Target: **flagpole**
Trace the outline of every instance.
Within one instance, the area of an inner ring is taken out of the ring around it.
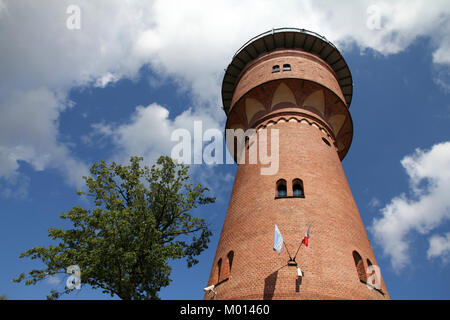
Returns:
[[[286,245],[284,241],[283,242],[283,243],[289,256],[290,260],[293,260]]]
[[[308,228],[306,232],[305,237],[301,242],[298,248],[294,257],[294,261],[306,237],[307,241],[308,240],[307,238],[309,237],[310,229],[311,225],[308,225]]]
[[[303,243],[303,241],[302,241],[299,246],[293,259],[294,261],[296,257],[296,256],[298,253],[300,248]]]

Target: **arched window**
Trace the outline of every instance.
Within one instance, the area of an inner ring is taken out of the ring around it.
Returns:
[[[331,145],[329,141],[327,139],[323,138],[322,137],[323,142],[330,147],[331,147]]]
[[[277,183],[277,197],[285,197],[287,196],[287,192],[286,181],[283,179],[279,179]]]
[[[365,269],[363,261],[361,257],[357,251],[353,251],[353,257],[355,264],[355,265],[359,279],[361,282],[366,283],[367,280],[366,275]]]
[[[280,66],[278,65],[274,65],[272,68],[272,73],[279,72],[280,70]]]
[[[221,278],[221,272],[222,262],[222,258],[220,258],[217,265],[217,282],[220,282]]]
[[[227,256],[228,260],[229,268],[229,273],[231,273],[231,270],[234,256],[234,252],[232,251],[230,251]]]
[[[384,296],[384,294],[380,287],[381,285],[379,275],[380,277],[379,273],[378,275],[375,273],[379,272],[379,269],[372,268],[371,272],[369,268],[373,265],[369,259],[365,260],[367,261],[368,269],[366,275],[366,280],[367,284],[371,285],[373,289],[374,289],[380,293]]]
[[[293,186],[293,196],[296,197],[304,197],[304,193],[303,184],[302,180],[298,179],[294,179],[292,184]]]
[[[290,71],[291,69],[291,68],[290,64],[284,64],[283,67],[283,71]]]
[[[366,277],[368,278],[374,274],[375,272],[375,270],[372,270],[369,275],[369,268],[367,271],[367,273]],[[373,265],[372,264],[371,262],[368,258],[367,260],[367,264],[368,268]],[[376,280],[371,281],[373,282]],[[374,284],[372,283],[371,283],[372,285]]]

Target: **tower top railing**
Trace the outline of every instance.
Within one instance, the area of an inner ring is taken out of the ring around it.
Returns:
[[[332,68],[335,73],[345,99],[345,102],[348,108],[351,103],[353,91],[353,84],[351,72],[345,60],[335,45],[325,38],[317,33],[305,29],[295,28],[278,28],[267,31],[256,36],[245,43],[242,47],[237,50],[225,72],[222,84],[222,99],[224,111],[228,114],[233,94],[237,84],[239,75],[248,63],[256,58],[260,55],[280,48],[291,49],[298,49],[315,54],[323,60]]]

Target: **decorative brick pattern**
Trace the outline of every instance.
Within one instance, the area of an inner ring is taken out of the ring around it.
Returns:
[[[297,50],[276,51],[277,57],[270,57],[270,53],[253,61],[241,73],[227,122],[227,129],[240,122],[245,128],[279,129],[279,172],[274,175],[260,175],[262,164],[240,164],[237,171],[227,213],[222,230],[208,285],[216,285],[217,299],[390,299],[385,284],[381,280],[381,291],[371,290],[359,278],[368,279],[357,270],[367,270],[367,261],[377,264],[362,221],[343,170],[341,160],[350,146],[353,129],[350,115],[342,100],[342,94],[332,69],[317,57]],[[276,81],[286,81],[296,96],[297,106],[282,103],[270,111],[271,95],[277,85]],[[324,114],[301,107],[303,99],[319,88],[324,90],[326,106]],[[276,198],[276,184],[281,178],[286,181],[287,195],[292,197],[292,182],[296,179],[302,179],[305,197]],[[242,104],[246,97],[258,99],[267,110],[256,113],[249,124]],[[287,250],[293,256],[301,243],[308,226],[312,225],[308,247],[301,246],[295,260],[305,276],[298,278],[296,266],[287,266],[289,258]],[[272,249],[275,222],[280,229],[286,245],[280,256]],[[341,131],[335,134],[328,120],[329,114],[345,113],[346,119]],[[284,71],[297,79],[282,80],[283,71],[272,73],[272,65],[282,65],[287,63],[292,66],[291,71]],[[234,252],[232,267],[230,272],[227,256],[230,251]],[[222,268],[220,280],[217,274],[217,262],[222,258]],[[360,267],[356,266],[353,254],[356,250],[360,256]],[[206,293],[204,299],[212,299],[213,293]],[[346,149],[343,154],[342,143]]]

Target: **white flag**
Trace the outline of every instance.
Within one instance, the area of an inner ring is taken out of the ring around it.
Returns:
[[[284,241],[282,236],[277,226],[277,224],[275,224],[274,241],[273,245],[273,249],[277,251],[279,256],[282,250],[283,241]]]
[[[303,274],[300,268],[298,267],[297,269],[298,277],[303,277]]]

